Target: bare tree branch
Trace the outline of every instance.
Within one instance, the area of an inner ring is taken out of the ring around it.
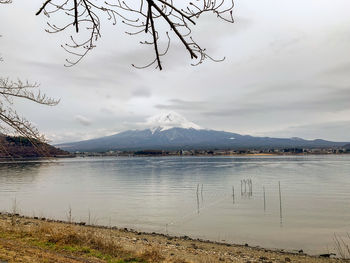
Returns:
[[[22,136],[40,141],[44,141],[44,138],[32,124],[27,120],[19,115],[14,108],[15,99],[17,98],[32,101],[44,105],[53,106],[57,105],[59,101],[48,97],[44,94],[39,91],[36,92],[32,91],[37,89],[39,85],[36,83],[23,82],[19,80],[15,82],[9,80],[9,79],[0,77],[0,121],[8,126],[8,128],[12,129],[13,133],[18,134]],[[0,126],[0,132],[4,132],[4,129],[1,129],[2,126]],[[8,134],[9,129],[6,130]]]
[[[55,100],[38,91],[39,84],[35,83],[23,82],[21,80],[13,81],[0,76],[0,133],[18,135],[28,138],[34,146],[38,142],[42,142],[46,141],[43,135],[40,134],[36,127],[31,124],[28,120],[18,114],[15,109],[15,99],[28,100],[43,105],[54,106],[58,104],[60,100]],[[9,1],[1,1],[0,4],[9,3]],[[1,56],[0,61],[2,61]]]
[[[56,25],[49,22],[47,32],[52,33],[56,33],[68,30],[72,26],[79,35],[71,36],[70,39],[71,43],[67,43],[61,46],[74,58],[66,60],[66,66],[71,66],[75,65],[83,59],[92,49],[96,47],[96,43],[101,36],[101,20],[104,16],[107,20],[111,20],[114,25],[119,21],[131,29],[137,29],[125,32],[130,35],[136,35],[143,34],[151,36],[152,42],[148,41],[141,41],[141,44],[154,45],[155,58],[152,62],[146,65],[146,67],[156,63],[157,67],[162,71],[161,57],[167,54],[169,42],[167,40],[169,35],[168,30],[172,31],[177,39],[181,42],[189,53],[191,58],[197,60],[191,65],[197,65],[202,63],[206,58],[215,61],[222,61],[222,59],[216,60],[206,54],[206,49],[201,47],[192,37],[192,27],[196,25],[195,20],[205,13],[213,13],[218,18],[224,21],[234,23],[232,12],[234,5],[233,0],[186,0],[174,2],[173,0],[141,0],[137,1],[131,0],[127,1],[115,0],[112,2],[100,0],[47,0],[38,11],[36,15],[43,13],[50,19],[52,14],[63,13],[68,16],[67,22],[60,25]],[[78,40],[78,38],[83,36],[79,30],[79,26],[89,33],[88,37]],[[159,46],[166,42],[166,52],[161,53]]]
[[[147,21],[150,21],[151,23],[152,32],[156,57],[159,69],[162,70],[162,66],[161,64],[159,52],[158,48],[157,39],[157,33],[155,29],[154,20],[152,14],[152,9],[151,11],[152,6],[150,3],[148,9],[149,10],[148,13]],[[151,2],[153,0],[148,0],[148,2]]]

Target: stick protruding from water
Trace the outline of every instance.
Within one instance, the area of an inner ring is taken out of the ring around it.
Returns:
[[[279,190],[279,196],[280,210],[280,222],[282,226],[282,217],[283,219],[282,212],[282,203],[281,192],[281,188],[280,181],[278,182]]]
[[[263,185],[263,193],[264,207],[264,212],[266,212],[266,199],[265,188]]]
[[[235,197],[234,186],[232,186],[232,194],[233,200],[233,204],[235,204]]]

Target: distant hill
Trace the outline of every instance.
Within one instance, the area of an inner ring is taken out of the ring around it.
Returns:
[[[350,144],[347,144],[343,146],[346,150],[350,150]]]
[[[49,157],[66,156],[70,154],[65,151],[52,146],[48,144],[39,142],[35,140],[30,140],[24,137],[14,136],[8,136],[0,134],[0,158],[28,158]]]
[[[247,149],[286,148],[314,148],[337,147],[343,146],[347,142],[333,142],[322,140],[306,140],[299,138],[282,138],[256,137],[221,131],[203,129],[193,123],[188,121],[183,117],[175,113],[171,113],[150,118],[150,128],[141,130],[129,130],[110,136],[90,140],[68,143],[57,145],[61,149],[72,152],[78,151],[83,152],[101,152],[121,150],[147,150],[151,149],[158,150],[202,149]]]

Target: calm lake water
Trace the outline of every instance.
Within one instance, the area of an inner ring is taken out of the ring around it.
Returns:
[[[343,235],[350,231],[350,156],[314,156],[280,157],[276,156],[256,157],[182,157],[140,158],[82,158],[14,163],[0,163],[0,210],[11,211],[15,200],[20,213],[31,216],[41,216],[67,220],[69,207],[71,207],[73,220],[97,224],[131,228],[144,231],[168,233],[174,235],[187,235],[191,237],[274,248],[295,249],[314,254],[334,251],[334,234]],[[247,185],[241,188],[241,180],[252,179],[252,193]],[[281,207],[279,199],[279,181],[281,186]]]

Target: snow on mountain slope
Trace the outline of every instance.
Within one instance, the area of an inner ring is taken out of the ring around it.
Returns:
[[[153,134],[156,131],[163,131],[168,130],[174,128],[181,128],[188,129],[192,128],[197,130],[202,129],[200,126],[194,123],[187,120],[186,118],[179,114],[175,112],[170,112],[166,113],[162,113],[151,117],[147,119],[146,125],[151,129]]]

